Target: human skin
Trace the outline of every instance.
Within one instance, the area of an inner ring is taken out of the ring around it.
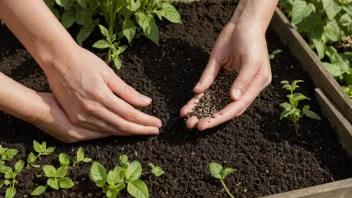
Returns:
[[[69,34],[46,6],[43,0],[0,0],[0,18],[16,36],[31,54],[43,70],[47,77],[51,88],[59,105],[51,105],[49,112],[57,112],[64,110],[67,117],[70,122],[77,127],[93,131],[99,134],[107,132],[112,135],[135,135],[158,134],[159,129],[162,125],[160,119],[143,113],[132,106],[148,106],[152,101],[150,98],[141,94],[121,80],[102,60],[90,52],[78,46]],[[59,138],[60,134],[63,136],[67,135],[67,131],[63,131],[54,124],[51,129],[49,125],[44,131]],[[41,122],[51,122],[45,117],[43,118],[37,111],[33,111],[33,115],[29,115],[35,119],[33,120],[41,119]],[[5,106],[15,106],[12,104],[4,103],[1,101],[3,107],[1,110],[10,111]],[[38,106],[37,108],[47,108],[43,103],[39,103],[44,105],[43,107]],[[21,115],[21,109],[15,109],[20,112],[16,113]],[[100,135],[95,135],[90,138],[92,139]]]
[[[180,114],[183,118],[192,110],[204,93],[211,85],[214,81],[218,73],[222,68],[228,71],[237,71],[238,75],[229,91],[232,102],[223,109],[213,115],[214,119],[210,117],[199,119],[195,115],[187,119],[186,124],[188,128],[197,128],[200,130],[211,128],[239,116],[245,111],[264,88],[270,84],[272,77],[265,36],[266,31],[278,2],[278,0],[241,0],[238,5],[231,20],[222,30],[212,50],[209,61],[198,82],[193,90],[195,94],[193,98],[181,109]]]

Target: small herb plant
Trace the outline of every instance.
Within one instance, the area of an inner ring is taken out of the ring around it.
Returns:
[[[116,34],[113,33],[113,28],[110,28],[108,31],[104,26],[100,25],[99,26],[101,33],[107,38],[98,41],[93,44],[93,47],[101,49],[109,48],[108,54],[108,58],[107,62],[109,63],[112,61],[117,69],[120,69],[122,65],[119,55],[125,51],[127,47],[128,46],[118,46],[120,45],[120,41],[116,39]]]
[[[83,162],[86,163],[90,162],[93,160],[90,158],[86,158],[84,152],[83,148],[81,147],[78,148],[76,155],[76,160],[74,161],[72,166],[76,166],[78,164]],[[67,168],[70,164],[70,157],[66,154],[64,153],[60,153],[59,157],[59,161],[61,165],[62,166],[66,166]]]
[[[275,50],[269,55],[269,59],[273,59],[276,57],[274,56],[282,52],[282,50],[281,49],[277,49]]]
[[[213,162],[211,163],[209,163],[209,171],[211,175],[211,177],[218,179],[222,182],[221,183],[223,186],[228,195],[232,198],[234,198],[234,195],[231,194],[224,181],[225,177],[230,174],[234,171],[236,170],[231,168],[226,168],[224,169],[220,164]]]
[[[89,176],[91,180],[95,183],[97,187],[101,187],[107,198],[113,198],[117,197],[120,191],[127,187],[127,191],[131,196],[141,198],[148,198],[149,194],[147,186],[140,178],[142,174],[142,166],[138,161],[128,162],[128,157],[125,155],[121,155],[119,158],[120,164],[113,169],[107,173],[106,169],[101,164],[97,162],[93,162],[90,172]],[[161,168],[150,164],[152,168],[152,173],[156,176],[160,176],[165,173]]]
[[[20,174],[24,167],[24,163],[21,159],[20,161],[17,161],[13,170],[9,167],[4,165],[0,165],[0,173],[4,174],[4,180],[1,179],[0,182],[0,188],[4,185],[8,186],[8,187],[5,194],[5,198],[11,198],[15,197],[16,193],[15,183],[16,185],[17,183],[16,177]]]
[[[73,181],[70,178],[66,177],[68,171],[68,167],[66,166],[62,166],[57,169],[54,166],[50,165],[44,165],[43,168],[44,175],[48,178],[47,183],[45,186],[39,186],[35,189],[33,190],[31,194],[32,196],[36,196],[41,194],[45,192],[48,186],[55,190],[72,188],[74,185]]]
[[[41,166],[33,164],[40,156],[43,156],[48,155],[54,152],[55,148],[56,147],[48,147],[48,149],[45,141],[40,144],[35,140],[34,139],[33,144],[34,149],[37,153],[37,155],[36,155],[32,152],[28,155],[27,159],[27,163],[28,167],[30,165],[36,168],[38,168]]]
[[[297,135],[299,135],[298,131],[299,127],[298,123],[300,118],[304,115],[310,118],[318,120],[321,120],[320,116],[310,110],[309,111],[310,107],[309,105],[305,105],[302,110],[298,108],[298,105],[299,101],[304,100],[310,100],[310,98],[309,98],[304,95],[300,93],[294,93],[294,92],[298,87],[299,89],[298,83],[303,82],[303,80],[294,80],[291,84],[287,81],[282,81],[281,84],[283,84],[283,88],[291,92],[290,93],[287,97],[289,99],[289,103],[287,102],[281,103],[280,105],[283,109],[283,110],[280,116],[280,119],[284,118],[288,118],[289,119],[293,122],[295,129]]]
[[[0,154],[1,158],[0,161],[11,161],[18,152],[18,150],[17,149],[13,149],[3,148],[0,144]]]

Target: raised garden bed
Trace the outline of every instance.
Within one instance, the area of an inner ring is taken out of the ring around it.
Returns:
[[[298,91],[313,99],[303,104],[309,104],[314,111],[321,114],[320,108],[314,94],[314,85],[307,72],[303,70],[298,60],[291,54],[290,49],[281,44],[279,39],[271,27],[267,33],[267,37],[269,52],[278,49],[284,50],[271,61],[273,81],[258,97],[243,115],[227,123],[213,129],[203,132],[186,129],[183,119],[179,117],[179,110],[193,95],[192,90],[208,60],[209,53],[220,31],[230,18],[235,8],[235,4],[214,2],[183,4],[177,6],[183,19],[183,25],[161,25],[160,47],[145,39],[135,40],[131,47],[122,55],[123,67],[116,73],[128,83],[141,92],[153,98],[153,105],[142,110],[162,119],[164,125],[161,134],[155,137],[116,137],[69,145],[57,141],[29,124],[3,113],[0,115],[1,146],[19,149],[19,153],[14,160],[24,159],[32,150],[32,140],[47,141],[47,145],[56,147],[55,153],[38,161],[41,165],[48,164],[58,165],[58,153],[63,152],[73,155],[80,145],[85,148],[86,156],[93,158],[109,168],[118,163],[118,156],[123,153],[127,154],[130,158],[139,160],[145,167],[150,161],[164,168],[165,174],[159,178],[146,176],[142,178],[148,185],[151,197],[227,197],[218,181],[211,178],[207,170],[208,162],[215,161],[238,170],[226,178],[226,182],[231,192],[237,197],[257,197],[304,188],[352,177],[352,162],[340,144],[336,135],[325,118],[321,121],[302,118],[300,122],[300,136],[296,135],[294,128],[288,120],[278,120],[281,111],[279,104],[286,100],[287,92],[281,88],[281,80],[305,80]],[[3,25],[0,30],[0,71],[27,86],[39,91],[50,91],[44,74],[29,54]],[[69,175],[76,184],[74,189],[48,192],[42,197],[102,197],[100,189],[94,187],[88,176],[90,164],[84,164],[73,168]],[[44,178],[36,178],[39,170],[31,168],[23,170],[17,186],[18,198],[27,195],[37,186],[45,182]],[[120,197],[129,197],[124,192]],[[0,189],[0,194],[4,194],[4,189]]]

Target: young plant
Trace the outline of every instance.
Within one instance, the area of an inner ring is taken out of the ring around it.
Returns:
[[[55,148],[56,147],[48,147],[48,149],[45,141],[40,144],[35,140],[34,139],[33,144],[34,149],[37,153],[37,155],[36,155],[32,152],[28,155],[27,159],[27,163],[28,167],[30,165],[36,168],[38,168],[41,166],[33,164],[40,156],[43,156],[48,155],[54,152]]]
[[[282,50],[278,49],[274,50],[269,56],[269,59],[273,59],[276,57],[274,56],[282,52]]]
[[[320,116],[310,110],[309,111],[310,107],[309,105],[305,105],[302,110],[298,108],[298,105],[299,101],[304,100],[310,100],[310,98],[309,98],[304,95],[300,93],[294,93],[294,92],[298,87],[299,89],[298,83],[303,82],[303,80],[294,80],[291,84],[287,81],[282,81],[281,84],[283,84],[283,88],[291,92],[290,93],[287,97],[289,99],[289,103],[287,102],[281,103],[280,105],[283,109],[283,110],[280,116],[280,119],[284,118],[288,118],[289,119],[293,122],[295,129],[297,135],[299,135],[298,131],[299,127],[298,123],[300,118],[304,115],[310,118],[318,120],[321,120]]]
[[[0,154],[1,158],[0,161],[11,161],[18,152],[18,150],[17,149],[13,149],[3,148],[0,144]]]
[[[44,165],[43,169],[44,175],[48,178],[47,183],[45,186],[39,186],[31,192],[31,196],[36,196],[41,194],[45,192],[48,186],[55,190],[72,188],[74,185],[73,181],[70,178],[66,177],[68,171],[68,167],[66,166],[62,166],[57,169],[51,165]]]
[[[104,49],[109,48],[108,54],[108,58],[107,63],[109,63],[112,61],[117,69],[120,69],[122,65],[119,55],[125,51],[127,47],[128,46],[118,46],[120,45],[120,41],[116,39],[116,34],[113,33],[113,28],[109,28],[109,30],[107,30],[104,26],[100,25],[99,26],[101,33],[107,38],[98,41],[93,44],[94,49],[95,48]]]
[[[86,158],[84,154],[84,151],[82,147],[79,147],[78,151],[77,149],[76,159],[73,163],[73,166],[75,166],[79,163],[83,162],[87,163],[92,161],[92,159],[90,158]],[[67,168],[70,164],[70,158],[67,154],[63,153],[60,153],[59,157],[59,161],[61,165],[62,166],[66,166]]]
[[[11,198],[15,197],[16,193],[15,183],[16,185],[17,183],[17,182],[16,178],[24,168],[24,163],[21,159],[20,161],[17,161],[13,170],[9,167],[4,165],[0,166],[0,173],[4,174],[4,180],[0,180],[0,187],[2,187],[4,185],[8,186],[8,187],[5,194],[5,198]]]
[[[105,169],[101,164],[97,162],[93,162],[90,172],[89,176],[91,180],[95,183],[97,187],[101,187],[107,198],[114,198],[118,196],[119,192],[127,186],[127,190],[129,194],[133,197],[144,198],[148,198],[149,194],[148,189],[146,185],[140,178],[142,174],[142,166],[138,161],[134,161],[129,163],[126,155],[122,155],[119,157],[120,161],[120,165],[116,166],[112,171],[111,169],[108,173]],[[159,176],[165,173],[160,167],[157,167],[151,164],[149,165],[153,168],[152,172],[155,176]]]
[[[220,164],[213,162],[211,163],[209,163],[209,171],[211,175],[211,177],[218,179],[222,182],[221,183],[223,186],[228,195],[232,198],[234,198],[234,195],[231,194],[224,181],[225,177],[234,171],[236,170],[231,168],[226,168],[224,169]]]

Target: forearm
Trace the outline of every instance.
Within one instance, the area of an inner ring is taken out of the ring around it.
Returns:
[[[39,95],[34,91],[18,83],[6,76],[0,72],[0,81],[2,86],[0,90],[0,110],[8,113],[14,116],[34,124],[45,116],[46,112],[48,112],[48,107]]]
[[[0,0],[0,18],[9,28],[27,49],[42,68],[46,72],[51,69],[60,70],[64,70],[67,68],[53,68],[61,64],[55,64],[55,61],[67,58],[75,47],[77,47],[76,43],[47,7],[43,0]]]
[[[240,1],[233,16],[231,20],[234,24],[247,23],[253,23],[253,25],[259,25],[264,32],[265,32],[270,22],[276,7],[278,3],[278,0],[240,0]]]

